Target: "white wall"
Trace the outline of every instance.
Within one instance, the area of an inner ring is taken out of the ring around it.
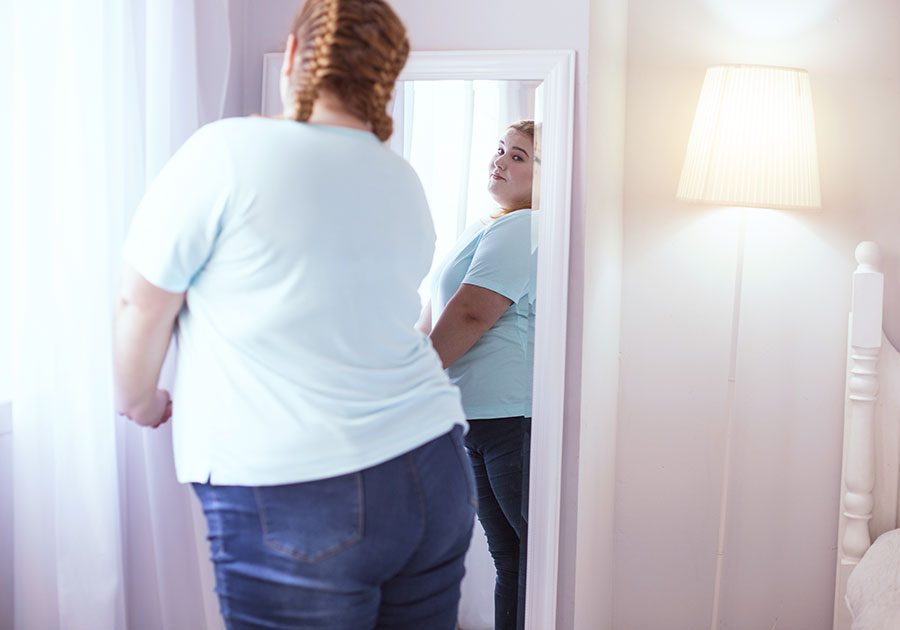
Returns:
[[[734,212],[676,202],[674,195],[705,67],[732,62],[798,66],[809,69],[816,111],[823,207],[818,213],[756,212],[749,217],[736,381],[736,412],[719,627],[739,630],[760,628],[819,629],[831,624],[841,446],[847,303],[854,245],[863,238],[875,239],[888,249],[888,265],[896,270],[900,216],[895,209],[897,168],[900,163],[900,37],[900,6],[892,0],[799,0],[790,3],[756,0],[629,0],[620,404],[617,455],[614,628],[683,630],[711,627],[725,430],[737,228]],[[888,277],[893,306],[896,314],[900,291]],[[896,318],[887,325],[900,332]]]
[[[577,471],[578,502],[577,535],[563,543],[577,547],[576,582],[569,586],[575,607],[575,628],[587,630],[611,627],[614,596],[613,573],[614,508],[617,413],[619,382],[619,342],[621,323],[622,239],[627,31],[628,0],[595,0],[591,9],[587,142],[589,159],[587,163],[587,198],[584,231],[585,248],[584,287],[584,343],[581,397],[580,459]]]

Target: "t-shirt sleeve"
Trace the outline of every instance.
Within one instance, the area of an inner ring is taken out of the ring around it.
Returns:
[[[487,229],[477,245],[469,268],[462,282],[491,290],[506,297],[515,303],[532,294],[536,269],[536,254],[533,255],[531,245],[531,211],[519,210],[528,214],[499,219]]]
[[[219,128],[214,124],[202,128],[189,138],[162,169],[147,190],[134,215],[123,249],[123,259],[152,284],[167,291],[179,293],[185,291],[210,258],[219,233],[232,184],[232,167],[227,148]]]

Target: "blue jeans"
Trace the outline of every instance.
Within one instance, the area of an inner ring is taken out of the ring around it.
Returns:
[[[514,417],[469,421],[470,429],[465,438],[465,443],[474,472],[478,498],[477,515],[484,529],[497,574],[495,585],[495,630],[516,630],[524,627],[524,606],[526,577],[528,466],[527,456],[529,452],[530,430],[530,418]]]
[[[461,581],[474,518],[474,481],[462,444],[461,426],[449,433],[388,462],[354,473],[322,480],[287,485],[256,487],[193,484],[206,514],[220,610],[229,630],[266,628],[291,629],[344,629],[451,630],[455,628]]]

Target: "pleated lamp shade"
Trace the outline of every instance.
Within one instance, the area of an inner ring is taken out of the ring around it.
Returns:
[[[817,208],[821,205],[814,119],[809,79],[806,70],[788,68],[744,65],[711,66],[707,71],[696,112],[676,197],[683,200],[723,205],[786,209],[795,208]]]

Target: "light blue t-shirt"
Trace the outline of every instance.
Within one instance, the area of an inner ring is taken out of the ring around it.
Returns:
[[[532,221],[538,221],[537,212],[525,209],[507,214],[486,224],[479,222],[472,225],[463,233],[443,263],[434,270],[431,284],[432,322],[436,323],[447,304],[463,283],[485,288],[509,298],[513,303],[490,329],[459,359],[447,369],[451,382],[459,387],[466,419],[484,419],[531,415],[536,291],[537,251],[532,245]]]
[[[178,318],[178,356],[172,420],[178,480],[243,485],[268,485],[307,481],[356,471],[391,459],[465,423],[457,389],[451,385],[426,337],[414,329],[420,305],[417,289],[432,260],[435,236],[424,192],[412,168],[368,132],[262,118],[234,118],[210,124],[191,137],[158,175],[138,208],[124,248],[124,259],[152,284],[172,292],[186,291],[186,306]]]

